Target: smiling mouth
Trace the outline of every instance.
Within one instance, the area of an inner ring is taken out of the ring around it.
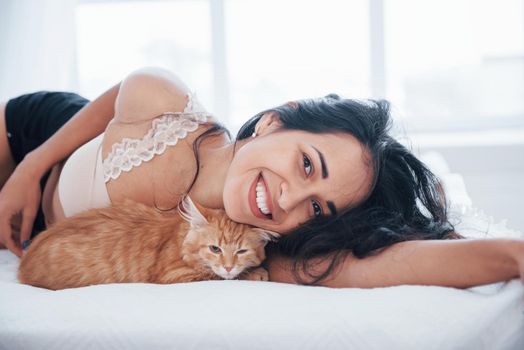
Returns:
[[[249,196],[249,205],[252,212],[256,217],[263,219],[267,219],[272,220],[272,215],[271,211],[270,198],[268,193],[267,187],[264,181],[261,172],[250,187]]]

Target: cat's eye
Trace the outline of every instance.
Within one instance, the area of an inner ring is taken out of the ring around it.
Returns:
[[[238,254],[243,254],[247,252],[247,249],[242,249],[240,250],[239,250],[235,253]]]
[[[217,246],[213,245],[209,245],[209,249],[214,253],[217,254],[221,253],[221,249]]]

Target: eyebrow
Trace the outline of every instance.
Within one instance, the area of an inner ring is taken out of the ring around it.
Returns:
[[[323,153],[313,146],[311,146],[317,153],[319,157],[321,165],[322,171],[322,178],[324,179],[328,178],[329,174],[327,168],[325,160]],[[331,201],[326,201],[328,207],[331,212],[332,217],[337,215],[337,210],[335,204]]]
[[[335,206],[333,202],[331,201],[327,201],[327,205],[331,212],[332,216],[336,216],[337,215],[337,211]]]
[[[322,171],[322,178],[325,179],[329,176],[325,161],[325,159],[323,155],[318,149],[313,146],[311,146],[317,153],[320,159]]]

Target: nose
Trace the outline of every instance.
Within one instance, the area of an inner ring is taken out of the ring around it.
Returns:
[[[284,182],[281,186],[281,195],[277,202],[282,210],[288,213],[298,205],[311,196],[311,192],[312,190],[311,186],[298,185],[296,186],[291,186]]]
[[[230,272],[232,270],[232,266],[224,266],[225,270],[228,272]]]

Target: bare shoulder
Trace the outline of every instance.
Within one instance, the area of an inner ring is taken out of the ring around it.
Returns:
[[[104,158],[111,151],[114,144],[125,138],[140,139],[150,130],[153,120],[167,112],[182,112],[186,108],[191,91],[177,75],[165,69],[152,67],[146,67],[135,71],[128,75],[122,82],[115,103],[115,114],[113,122],[109,124],[105,131],[102,152]],[[187,158],[193,156],[192,143],[195,138],[210,127],[208,123],[204,123],[199,126],[197,131],[188,134],[180,144],[187,145],[171,149],[169,153],[177,153],[176,157],[182,164],[185,159],[178,153],[187,154]],[[217,121],[210,114],[207,119],[211,124]]]
[[[165,69],[152,67],[146,67],[135,71],[130,74],[123,80],[117,97],[115,103],[115,121],[126,123],[132,122],[147,121],[166,112],[179,112],[183,111],[188,101],[188,97],[190,90],[186,84],[175,74]]]
[[[105,131],[102,143],[102,158],[105,159],[113,151],[113,146],[125,139],[141,140],[152,128],[152,123],[155,118],[167,112],[182,112],[186,108],[191,91],[181,79],[173,73],[164,69],[156,68],[143,68],[133,72],[123,80],[115,104],[115,114],[113,122],[109,124]],[[168,147],[159,155],[128,172],[124,172],[116,179],[106,184],[112,202],[128,198],[151,206],[156,205],[163,208],[171,208],[179,201],[173,194],[184,192],[192,182],[196,169],[194,158],[193,143],[196,138],[212,126],[211,123],[216,122],[214,118],[207,116],[208,123],[201,123],[195,131],[186,134],[183,139],[174,146]],[[160,178],[163,180],[155,182],[150,179]],[[210,137],[209,142],[214,140]]]

